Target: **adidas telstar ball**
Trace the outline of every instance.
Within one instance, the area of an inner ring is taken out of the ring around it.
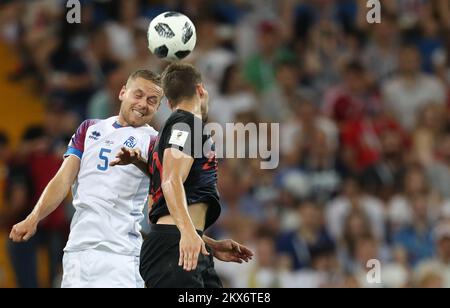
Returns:
[[[196,30],[194,25],[188,17],[178,12],[166,12],[159,15],[152,20],[149,26],[147,35],[148,37],[148,46],[151,52],[160,58],[165,58],[171,60],[181,60],[191,53],[195,46],[196,42]]]

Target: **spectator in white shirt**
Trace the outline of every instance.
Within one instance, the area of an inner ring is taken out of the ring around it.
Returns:
[[[400,123],[406,130],[411,131],[415,125],[416,113],[426,105],[430,103],[444,104],[446,95],[444,86],[438,78],[424,74],[420,71],[421,63],[421,57],[416,47],[412,46],[404,46],[399,53],[399,72],[391,79],[385,82],[382,89],[385,102],[388,108],[400,122]]]

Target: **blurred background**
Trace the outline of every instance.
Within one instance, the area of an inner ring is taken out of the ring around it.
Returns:
[[[222,217],[208,233],[219,238],[231,237],[252,247],[256,253],[256,260],[243,265],[216,262],[216,267],[227,287],[450,287],[450,2],[446,0],[382,0],[381,24],[368,24],[366,0],[189,0],[183,1],[163,0],[90,0],[82,1],[81,24],[66,23],[66,0],[0,0],[0,287],[58,287],[61,275],[61,259],[73,210],[70,198],[41,224],[35,237],[25,244],[12,244],[7,238],[11,226],[29,213],[46,185],[59,168],[67,143],[81,121],[87,118],[104,118],[117,114],[119,107],[117,96],[128,75],[135,69],[146,67],[160,72],[166,64],[152,56],[147,48],[146,29],[150,20],[166,10],[182,11],[194,21],[197,31],[197,47],[187,59],[201,70],[211,97],[210,120],[221,123],[281,123],[280,147],[281,161],[276,170],[260,170],[259,160],[221,159],[219,167],[219,187],[223,204]],[[368,284],[366,262],[377,258],[381,263],[381,284]],[[158,129],[169,113],[164,105],[152,124]]]

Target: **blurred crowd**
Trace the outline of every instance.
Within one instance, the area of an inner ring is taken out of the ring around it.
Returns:
[[[167,63],[154,57],[147,48],[146,28],[152,18],[165,11],[180,11],[189,16],[197,27],[197,47],[186,60],[199,67],[210,94],[210,121],[221,123],[280,123],[280,166],[273,170],[261,170],[259,159],[224,159],[219,162],[219,185],[223,206],[221,218],[208,233],[219,238],[231,237],[252,247],[256,253],[255,261],[241,265],[217,262],[216,267],[227,287],[450,287],[450,2],[446,0],[382,0],[380,24],[368,24],[366,1],[359,0],[164,0],[82,1],[81,24],[67,24],[65,1],[56,0],[14,1],[0,0],[0,39],[11,47],[20,59],[19,66],[6,77],[13,82],[27,82],[31,90],[45,101],[45,122],[27,130],[18,148],[10,149],[7,136],[0,134],[0,160],[7,178],[3,196],[7,208],[0,217],[1,226],[6,230],[30,211],[45,186],[59,167],[66,144],[79,123],[86,118],[104,118],[117,114],[120,105],[117,96],[129,73],[141,67],[161,71]],[[21,245],[8,243],[8,251],[20,286],[36,286],[36,247],[43,244],[48,247],[51,280],[58,281],[62,252],[72,209],[68,201],[43,223],[35,240]],[[381,262],[381,283],[371,284],[366,278],[372,268],[366,264],[372,258]],[[152,124],[158,129],[170,111],[164,105]]]

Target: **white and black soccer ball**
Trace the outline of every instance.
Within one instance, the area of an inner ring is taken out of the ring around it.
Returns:
[[[148,38],[148,46],[150,51],[158,57],[173,60],[181,60],[191,53],[195,46],[196,42],[196,30],[194,25],[188,17],[178,12],[166,12],[159,15],[152,20],[149,26],[147,34]]]

